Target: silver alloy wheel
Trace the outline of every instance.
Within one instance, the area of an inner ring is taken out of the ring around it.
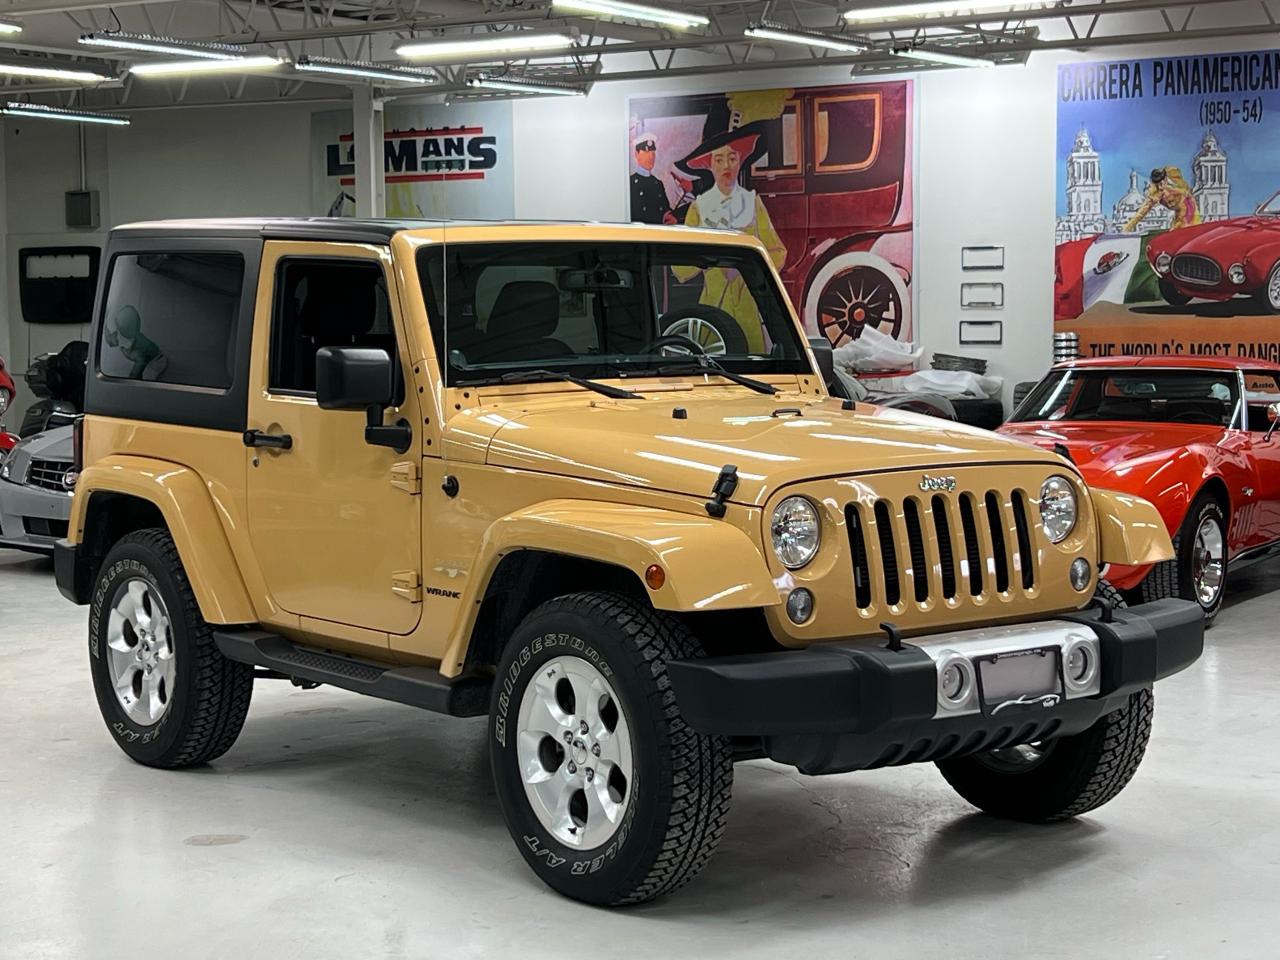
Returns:
[[[980,762],[992,769],[1007,773],[1024,773],[1041,764],[1051,752],[1056,741],[1048,740],[1015,745],[984,752],[976,755]]]
[[[686,317],[673,323],[664,331],[663,336],[679,336],[692,341],[702,348],[705,354],[711,356],[724,356],[727,352],[727,344],[720,330],[710,321],[696,317]],[[679,346],[671,349],[680,350]]]
[[[107,627],[108,662],[112,686],[118,701],[131,720],[141,726],[151,726],[159,722],[170,706],[175,682],[175,662],[172,624],[166,608],[155,587],[144,579],[130,578],[116,590],[109,613]]]
[[[1222,588],[1225,564],[1225,547],[1223,534],[1220,524],[1212,517],[1204,517],[1196,533],[1192,563],[1192,578],[1197,600],[1206,610],[1216,603]]]
[[[1277,264],[1272,270],[1268,278],[1267,291],[1268,303],[1273,310],[1280,311],[1280,264]]]
[[[593,849],[606,843],[618,829],[629,805],[633,775],[632,747],[627,719],[613,687],[595,666],[577,657],[561,656],[544,663],[522,694],[518,717],[517,758],[528,801],[541,824],[561,843],[581,850]]]

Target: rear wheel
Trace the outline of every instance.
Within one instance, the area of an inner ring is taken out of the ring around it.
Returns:
[[[122,750],[134,760],[150,766],[170,768],[184,767],[211,761],[227,751],[238,736],[249,707],[253,681],[252,667],[225,659],[217,648],[209,626],[202,618],[173,541],[164,529],[146,529],[127,535],[112,548],[102,565],[91,600],[89,640],[91,672],[102,717]]]
[[[496,792],[510,832],[524,858],[543,881],[568,897],[595,904],[620,905],[646,901],[678,888],[699,873],[718,844],[724,828],[731,795],[732,753],[727,739],[696,734],[679,714],[666,672],[668,660],[701,656],[700,647],[682,623],[637,600],[616,594],[580,593],[552,600],[531,613],[513,635],[498,666],[490,722],[490,753]]]
[[[1176,557],[1153,567],[1138,589],[1143,602],[1172,597],[1196,601],[1204,612],[1207,626],[1211,625],[1222,607],[1228,570],[1227,521],[1217,500],[1207,493],[1201,493],[1194,501],[1173,541]]]
[[[990,815],[1027,822],[1050,822],[1075,817],[1105,804],[1125,787],[1140,765],[1150,736],[1154,702],[1152,690],[1144,689],[1131,694],[1124,706],[1103,717],[1079,734],[1002,748],[936,763],[944,778],[964,799]],[[1126,604],[1118,591],[1104,579],[1095,590],[1095,598],[1117,608]]]

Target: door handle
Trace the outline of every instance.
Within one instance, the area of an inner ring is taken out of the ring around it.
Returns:
[[[291,450],[293,443],[291,435],[287,434],[274,435],[265,433],[256,429],[245,430],[241,437],[246,447],[265,447],[283,450]]]

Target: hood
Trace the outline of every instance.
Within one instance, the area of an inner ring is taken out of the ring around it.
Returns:
[[[68,424],[21,439],[12,452],[14,456],[22,454],[29,458],[71,461],[73,457],[73,428]]]
[[[1216,257],[1230,257],[1247,253],[1260,242],[1269,242],[1280,237],[1280,217],[1267,217],[1249,216],[1218,222],[1198,225],[1164,235],[1169,241],[1164,244],[1152,243],[1159,249],[1166,249],[1171,253],[1195,253]]]
[[[1066,447],[1072,459],[1090,484],[1105,485],[1105,477],[1132,473],[1145,467],[1164,464],[1193,444],[1216,444],[1223,435],[1223,428],[1205,425],[1114,423],[1109,424],[1030,422],[1001,426],[999,432],[1051,451],[1057,443]]]
[[[707,391],[633,400],[568,401],[510,404],[486,409],[485,421],[497,424],[485,460],[492,465],[706,497],[724,465],[736,465],[740,482],[731,500],[746,504],[762,504],[773,490],[790,483],[814,478],[917,468],[933,472],[955,466],[1032,460],[1056,463],[1057,457],[992,433],[921,415],[861,404],[846,412],[837,400]]]

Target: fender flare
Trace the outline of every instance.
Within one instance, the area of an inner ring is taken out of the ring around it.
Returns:
[[[1128,493],[1092,488],[1090,492],[1100,534],[1099,563],[1126,566],[1142,566],[1173,559],[1175,555],[1170,535],[1158,510],[1149,501]]]
[[[782,599],[757,545],[739,528],[722,520],[658,508],[572,499],[557,499],[534,504],[493,521],[480,544],[478,564],[461,597],[467,616],[458,622],[441,659],[444,664],[461,663],[473,638],[475,619],[492,578],[503,558],[516,551],[533,550],[607,564],[633,573],[640,584],[645,584],[645,572],[652,563],[661,566],[667,575],[661,589],[643,588],[655,608],[675,612],[703,612],[776,606]],[[574,591],[574,584],[565,583],[565,593]]]
[[[189,468],[151,458],[119,455],[106,457],[83,470],[78,479],[69,522],[69,538],[75,544],[83,541],[91,500],[96,493],[113,493],[135,497],[153,504],[163,516],[205,621],[220,624],[253,623],[258,620],[212,495],[202,478]]]

